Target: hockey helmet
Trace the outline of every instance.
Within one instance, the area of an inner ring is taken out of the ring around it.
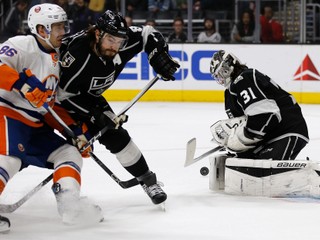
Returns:
[[[114,36],[126,39],[128,38],[128,28],[126,20],[118,13],[116,13],[110,10],[107,10],[106,12],[99,17],[96,23],[96,27],[101,31],[104,33],[107,33]]]
[[[230,53],[224,51],[224,50],[220,50],[216,52],[213,55],[210,66],[210,72],[212,77],[217,80],[218,83],[225,86],[226,87],[228,87],[232,79],[232,73],[234,72],[234,68],[237,63],[241,64],[240,60],[237,57]]]
[[[70,32],[70,27],[66,12],[59,6],[55,4],[43,3],[45,4],[39,4],[35,5],[29,10],[28,17],[28,25],[30,29],[31,33],[32,33],[42,38],[37,32],[37,25],[43,25],[45,28],[48,34],[50,34],[51,30],[51,25],[54,23],[64,22],[65,24],[65,32],[66,34]]]

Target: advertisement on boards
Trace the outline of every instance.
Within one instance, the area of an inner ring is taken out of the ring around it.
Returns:
[[[169,48],[171,56],[178,61],[181,67],[175,74],[176,80],[167,82],[160,80],[151,88],[149,96],[150,100],[167,101],[223,101],[223,92],[224,88],[218,84],[210,75],[210,62],[213,54],[217,51],[222,49],[231,52],[239,58],[241,62],[245,64],[250,68],[254,68],[269,76],[287,91],[291,92],[296,97],[299,102],[317,103],[320,93],[320,47],[316,45],[279,45],[247,44],[243,45],[235,44],[170,44]],[[126,98],[145,86],[146,82],[154,77],[155,73],[149,64],[147,55],[144,53],[140,53],[133,58],[126,66],[115,83],[110,89],[109,100],[131,100]]]

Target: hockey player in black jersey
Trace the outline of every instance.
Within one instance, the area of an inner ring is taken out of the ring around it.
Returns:
[[[148,55],[149,61],[154,70],[161,75],[163,80],[175,80],[174,74],[180,66],[177,62],[172,59],[168,52],[168,46],[162,35],[151,26],[146,26],[140,27],[136,26],[128,28],[125,20],[120,14],[107,10],[97,21],[95,25],[83,31],[65,39],[61,48],[61,74],[59,98],[64,109],[68,110],[73,119],[84,122],[88,125],[89,132],[93,135],[107,125],[111,128],[104,135],[100,137],[99,142],[105,146],[112,153],[113,153],[125,169],[137,179],[154,204],[158,204],[164,202],[167,196],[158,183],[155,173],[150,171],[143,155],[131,138],[126,130],[121,126],[116,129],[119,120],[106,100],[101,94],[111,86],[123,69],[126,63],[138,53],[144,50]]]
[[[210,127],[214,140],[220,145],[236,153],[238,158],[263,159],[288,160],[293,160],[309,141],[307,125],[298,104],[292,95],[285,91],[266,75],[241,63],[237,57],[230,53],[220,50],[213,55],[210,67],[210,71],[214,79],[225,87],[225,111],[230,119],[218,121]]]

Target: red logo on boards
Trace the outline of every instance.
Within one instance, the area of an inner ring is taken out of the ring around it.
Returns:
[[[318,72],[308,54],[307,54],[303,61],[297,70],[294,76],[294,80],[303,81],[318,81],[320,80],[320,76]]]

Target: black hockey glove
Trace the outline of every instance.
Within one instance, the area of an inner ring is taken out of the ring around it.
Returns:
[[[92,116],[90,120],[90,121],[101,129],[105,127],[105,126],[109,126],[110,129],[118,129],[124,123],[128,121],[128,116],[124,114],[120,115],[119,117],[114,114],[111,110],[104,109],[100,107],[95,107],[91,112]]]
[[[162,79],[166,81],[171,80],[175,80],[174,75],[173,77],[174,74],[180,66],[168,53],[168,46],[165,40],[161,34],[162,33],[156,32],[152,32],[148,37],[147,42],[145,48],[145,50],[148,55],[149,62],[157,74],[161,75]]]
[[[156,73],[160,74],[163,80],[167,81],[171,80],[175,80],[174,74],[180,66],[175,60],[173,60],[171,56],[165,51],[158,52],[156,48],[149,56],[149,61],[151,66],[152,66]]]

